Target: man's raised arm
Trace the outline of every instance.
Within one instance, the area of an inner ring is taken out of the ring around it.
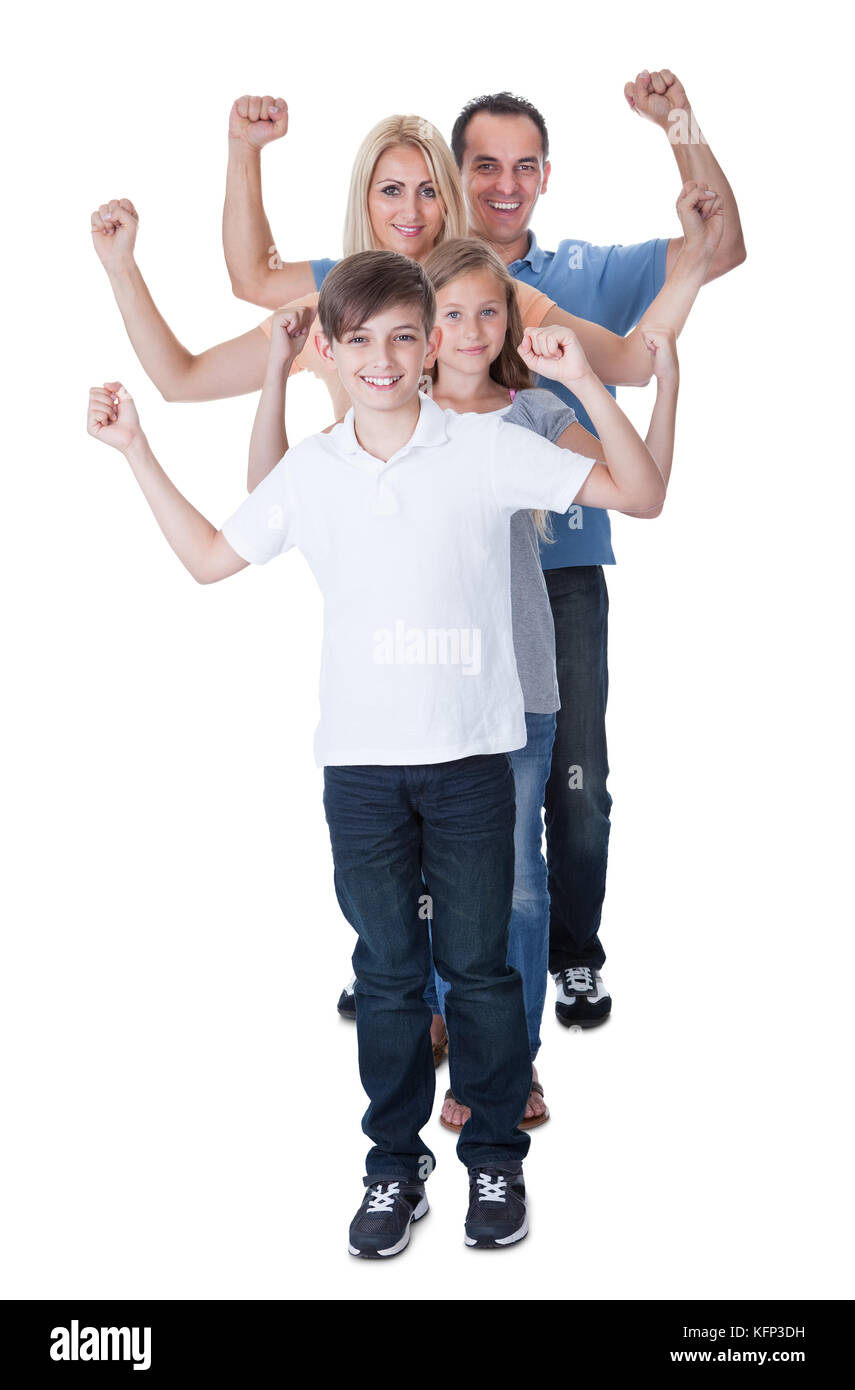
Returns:
[[[743,262],[747,255],[735,196],[720,166],[700,130],[683,86],[669,69],[652,72],[644,70],[624,86],[624,94],[630,108],[664,130],[668,137],[684,184],[690,181],[714,189],[722,199],[724,232],[720,245],[706,272],[706,282],[723,275]],[[669,274],[683,246],[684,237],[670,239],[665,272]]]

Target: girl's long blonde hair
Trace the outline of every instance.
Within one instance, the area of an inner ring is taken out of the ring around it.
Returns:
[[[424,267],[437,293],[452,281],[477,271],[487,271],[498,280],[504,291],[507,314],[507,328],[502,350],[489,367],[491,378],[510,391],[531,389],[533,384],[530,372],[516,349],[523,336],[523,325],[517,297],[516,283],[499,257],[487,244],[475,238],[462,237],[454,239],[449,238],[435,248],[425,260]],[[532,514],[538,534],[546,542],[553,542],[548,511],[537,509]],[[438,368],[435,362],[429,373],[433,383],[437,378]]]
[[[445,220],[436,245],[449,238],[466,236],[467,222],[464,199],[458,170],[450,149],[439,131],[428,121],[415,115],[393,115],[379,122],[366,136],[357,153],[352,170],[343,235],[343,256],[378,248],[368,214],[368,193],[371,179],[379,159],[387,150],[401,145],[417,148],[422,154],[445,214]]]

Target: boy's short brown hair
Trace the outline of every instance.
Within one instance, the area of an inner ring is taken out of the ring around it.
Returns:
[[[398,253],[383,251],[367,251],[344,257],[326,276],[319,296],[318,312],[321,328],[328,339],[341,341],[343,334],[366,324],[368,320],[393,304],[402,303],[416,305],[424,324],[426,336],[432,331],[436,316],[436,300],[432,284],[419,264]]]

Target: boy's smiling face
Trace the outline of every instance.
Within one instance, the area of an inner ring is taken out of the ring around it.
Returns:
[[[390,305],[364,323],[344,331],[341,338],[330,342],[320,334],[317,343],[321,356],[330,364],[334,363],[343,384],[355,406],[364,406],[374,410],[398,409],[417,394],[426,354],[435,350],[439,338],[435,329],[428,335],[418,305],[404,302]]]

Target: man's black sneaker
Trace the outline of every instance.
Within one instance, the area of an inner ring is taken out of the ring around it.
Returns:
[[[377,1258],[393,1256],[401,1252],[409,1242],[411,1224],[427,1214],[429,1207],[423,1183],[404,1179],[385,1179],[367,1176],[364,1180],[367,1190],[364,1199],[350,1226],[349,1239],[349,1254],[365,1258]]]
[[[337,1005],[337,1010],[340,1015],[346,1019],[355,1021],[356,1015],[356,1006],[354,989],[355,981],[355,975],[348,984],[342,991],[339,997]]]
[[[598,970],[585,966],[567,968],[553,974],[557,989],[555,1012],[559,1022],[568,1027],[590,1028],[602,1023],[609,1016],[612,1002]]]
[[[478,1248],[499,1248],[513,1244],[524,1238],[528,1231],[525,1186],[522,1172],[510,1173],[494,1168],[471,1167],[469,1171],[470,1185],[470,1200],[465,1225],[465,1244]]]

